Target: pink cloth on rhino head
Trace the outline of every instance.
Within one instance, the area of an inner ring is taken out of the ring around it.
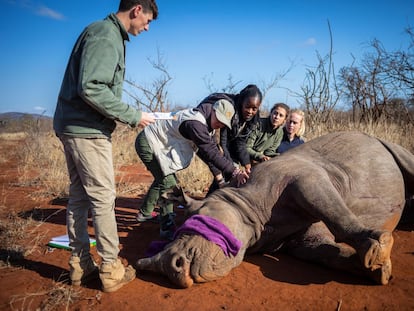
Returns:
[[[177,229],[174,235],[174,239],[180,235],[186,233],[192,234],[196,234],[200,235],[206,239],[218,245],[222,249],[226,256],[232,255],[236,256],[241,247],[241,241],[239,241],[225,225],[216,219],[205,215],[194,215],[185,221],[183,225]]]
[[[174,234],[174,239],[183,234],[189,234],[200,235],[204,238],[216,244],[222,249],[226,256],[231,256],[230,255],[236,256],[242,245],[241,241],[239,241],[225,225],[216,219],[205,215],[194,215],[185,221],[183,225],[178,228]],[[149,248],[146,253],[146,257],[151,257],[163,249],[168,242],[155,241],[151,243]]]

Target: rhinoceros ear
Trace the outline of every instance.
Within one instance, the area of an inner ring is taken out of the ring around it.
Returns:
[[[201,200],[192,199],[191,197],[187,196],[181,187],[177,186],[175,186],[175,187],[163,193],[160,198],[158,203],[162,203],[162,199],[163,200],[167,202],[171,202],[180,204],[184,206],[186,210],[187,216],[194,213],[203,205],[203,201]]]
[[[168,190],[161,195],[161,198],[167,201],[168,202],[178,203],[183,205],[186,207],[192,203],[193,199],[186,195],[181,187],[177,185],[177,186],[174,187]]]

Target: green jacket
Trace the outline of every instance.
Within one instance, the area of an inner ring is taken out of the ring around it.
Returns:
[[[265,118],[260,118],[259,125],[249,136],[246,145],[248,154],[249,153],[251,160],[259,161],[265,155],[271,157],[277,156],[276,150],[280,144],[283,137],[283,130],[282,126],[274,130],[269,117]]]
[[[64,134],[72,136],[89,138],[110,137],[116,126],[116,121],[135,126],[140,122],[141,112],[121,101],[125,71],[125,41],[129,41],[128,33],[115,14],[111,14],[103,20],[93,23],[86,28],[79,37],[72,51],[65,73],[61,87],[54,116],[54,129],[57,134]]]

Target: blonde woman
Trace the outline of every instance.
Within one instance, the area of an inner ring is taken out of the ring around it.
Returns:
[[[303,111],[299,109],[294,109],[290,111],[290,112],[285,124],[284,131],[284,135],[282,141],[277,150],[278,153],[282,153],[292,148],[302,144],[306,141],[303,136],[305,131],[305,115]]]

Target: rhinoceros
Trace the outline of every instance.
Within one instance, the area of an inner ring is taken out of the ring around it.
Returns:
[[[273,253],[281,249],[298,258],[361,275],[383,285],[389,282],[392,272],[391,253],[394,240],[392,234],[400,219],[406,199],[414,193],[414,155],[399,145],[381,140],[359,132],[337,132],[316,138],[281,155],[255,166],[247,183],[239,187],[229,187],[220,189],[201,200],[192,199],[184,195],[189,217],[183,225],[195,217],[205,217],[222,225],[226,234],[230,233],[239,246],[236,251],[230,252],[207,235],[179,229],[174,240],[165,246],[163,250],[152,257],[142,258],[135,263],[138,270],[148,270],[165,275],[175,284],[183,288],[191,287],[194,282],[199,283],[220,279],[241,263],[246,254],[258,252]],[[225,236],[225,244],[232,240]]]

